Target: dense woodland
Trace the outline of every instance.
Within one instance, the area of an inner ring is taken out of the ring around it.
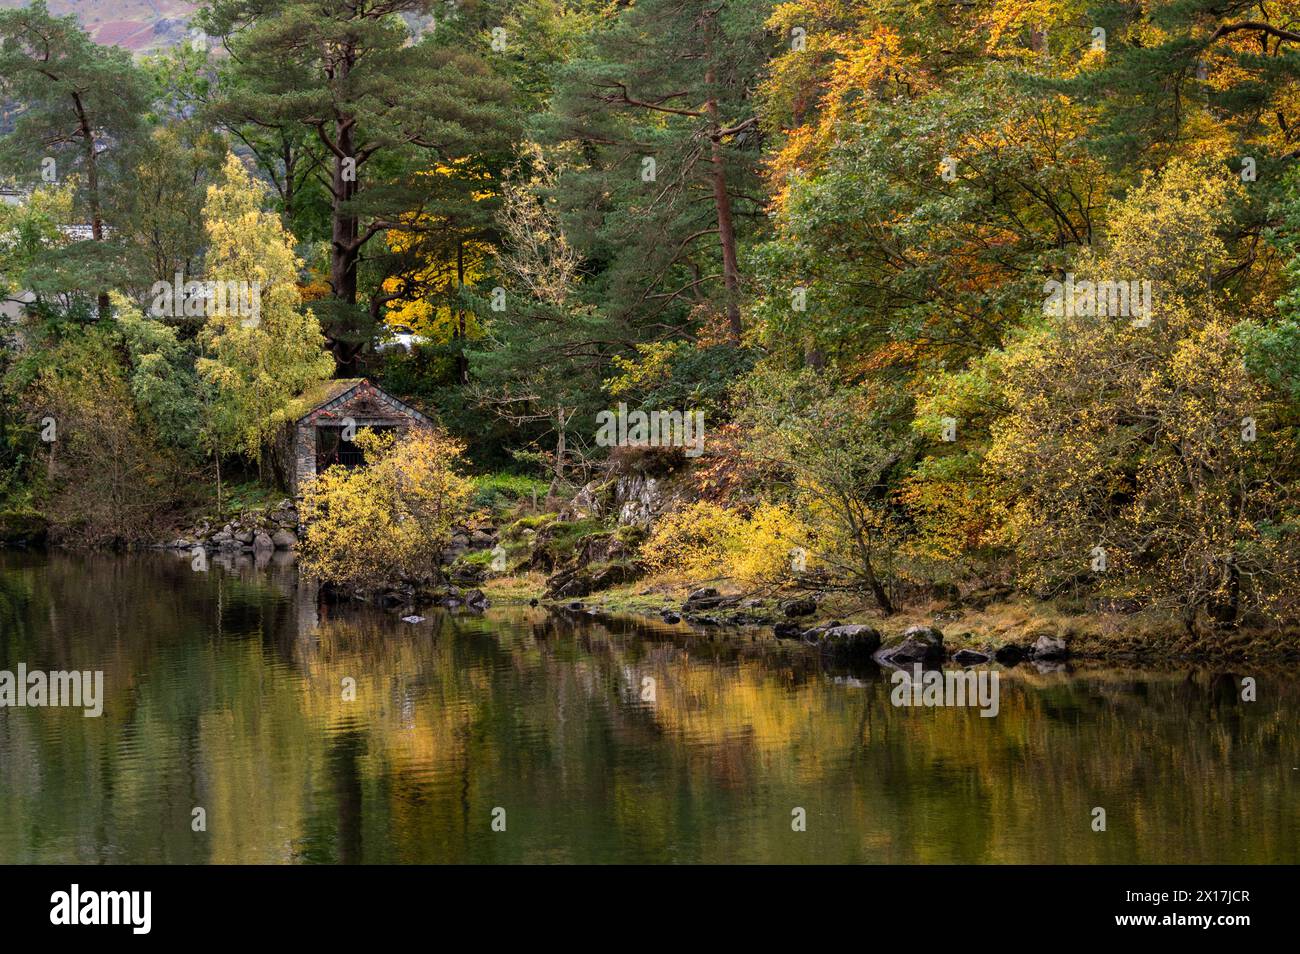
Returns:
[[[219,0],[204,7],[187,44],[148,58],[94,45],[73,19],[52,18],[42,3],[0,14],[0,174],[22,199],[0,206],[0,293],[26,305],[0,331],[0,512],[48,520],[53,539],[75,544],[125,543],[241,487],[274,485],[264,446],[306,388],[326,378],[366,376],[441,422],[438,458],[468,478],[537,482],[556,507],[611,466],[595,439],[597,413],[617,405],[705,413],[704,455],[656,462],[690,493],[636,546],[647,568],[776,585],[804,575],[864,593],[886,614],[914,595],[1003,585],[1044,600],[1064,595],[1165,612],[1191,626],[1294,621],[1300,598],[1300,4],[1189,0],[902,3],[891,0]],[[174,280],[260,283],[260,321],[205,309],[158,316],[155,287]],[[379,347],[395,326],[424,339],[411,349]],[[460,505],[474,486],[429,473]],[[391,490],[411,478],[390,446]]]

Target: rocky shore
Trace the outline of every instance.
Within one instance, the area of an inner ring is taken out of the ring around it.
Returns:
[[[292,550],[298,545],[299,515],[292,501],[286,498],[274,507],[266,510],[245,512],[237,518],[217,527],[205,522],[161,546],[169,549],[190,550],[201,547],[208,551],[244,551],[249,552],[283,550]]]
[[[1157,626],[1149,619],[1118,613],[1108,618],[1094,611],[1085,616],[1063,616],[1054,607],[1006,603],[1004,594],[982,591],[961,601],[962,608],[898,615],[882,622],[861,622],[860,608],[832,615],[844,607],[822,593],[771,600],[719,592],[715,587],[692,590],[684,600],[664,600],[648,591],[599,594],[588,600],[553,601],[552,605],[563,611],[656,618],[669,625],[687,624],[697,631],[732,627],[764,630],[781,642],[808,647],[838,661],[902,668],[918,664],[972,666],[994,664],[1009,667],[1028,662],[1041,671],[1064,668],[1071,660],[1201,662],[1254,660],[1274,665],[1300,660],[1300,635],[1293,630],[1235,630],[1194,638],[1179,625]],[[962,620],[961,630],[946,634],[937,624]],[[1018,616],[1018,625],[1007,625],[1007,617]]]

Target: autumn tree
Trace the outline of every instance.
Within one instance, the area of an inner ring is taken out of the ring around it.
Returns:
[[[197,365],[199,375],[214,391],[207,419],[207,441],[219,471],[221,455],[236,452],[261,461],[261,451],[295,397],[312,384],[328,378],[333,367],[315,315],[303,306],[297,282],[299,267],[292,236],[286,232],[278,216],[261,208],[265,190],[248,173],[238,158],[231,154],[227,157],[221,181],[209,189],[203,220],[210,241],[206,260],[206,280],[219,283],[244,283],[252,308],[208,306],[199,339],[204,352]]]
[[[881,611],[887,615],[896,611],[885,570],[897,536],[892,523],[891,484],[910,462],[914,441],[908,426],[908,401],[892,389],[848,381],[807,368],[795,373],[762,367],[740,383],[737,420],[746,430],[745,454],[784,475],[782,484],[805,524],[819,528],[819,558],[838,574],[856,581],[871,593]]]
[[[1234,302],[1216,286],[1228,257],[1232,198],[1240,185],[1190,164],[1177,163],[1135,188],[1112,217],[1104,250],[1079,261],[1077,281],[1150,281],[1149,308],[1119,314],[1074,302],[1017,342],[1000,363],[999,402],[1005,411],[992,425],[986,464],[1012,497],[1005,533],[1022,557],[1021,575],[1041,592],[1086,582],[1151,604],[1177,607],[1190,629],[1200,617],[1225,625],[1236,622],[1246,607],[1275,611],[1295,585],[1295,541],[1296,446],[1275,392],[1249,372],[1233,336]]]

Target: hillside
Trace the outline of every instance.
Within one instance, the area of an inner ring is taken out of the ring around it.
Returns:
[[[179,0],[49,0],[50,12],[56,15],[76,14],[82,24],[97,42],[139,52],[151,50],[175,44],[185,38],[189,18],[200,4]],[[17,8],[27,5],[23,0],[0,0],[0,9]]]

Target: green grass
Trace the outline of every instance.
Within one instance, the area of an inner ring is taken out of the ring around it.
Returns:
[[[531,502],[535,492],[539,501],[545,497],[549,487],[549,482],[522,475],[509,473],[498,473],[476,476],[473,480],[475,487],[473,506],[495,509],[512,505],[526,500]]]

